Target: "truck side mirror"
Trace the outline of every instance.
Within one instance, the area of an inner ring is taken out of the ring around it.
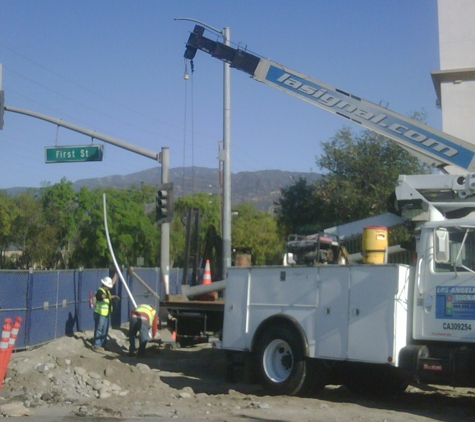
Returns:
[[[450,263],[450,251],[449,234],[447,230],[441,228],[434,231],[434,251],[435,249],[434,258],[437,263]]]

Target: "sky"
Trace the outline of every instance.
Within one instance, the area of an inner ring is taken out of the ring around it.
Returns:
[[[439,69],[437,6],[436,0],[123,0],[3,0],[0,4],[0,58],[5,105],[24,109],[85,128],[158,153],[165,147],[169,148],[170,168],[197,166],[218,169],[218,155],[223,136],[223,63],[198,50],[194,62],[194,71],[188,80],[184,80],[185,64],[183,56],[186,42],[196,22],[176,19],[185,18],[199,21],[219,30],[228,26],[232,43],[304,74],[402,114],[425,110],[429,126],[441,129],[441,112],[435,105],[436,96],[429,72]],[[339,117],[252,79],[245,73],[231,69],[231,128],[230,151],[232,173],[265,170],[280,170],[298,172],[322,172],[315,162],[322,152],[321,143],[329,140],[341,128],[349,125],[357,133],[361,128]],[[129,174],[159,166],[156,161],[41,120],[5,110],[3,128],[0,132],[0,189],[15,187],[39,187],[45,183],[57,183],[63,178],[73,182],[81,179]],[[92,144],[105,144],[103,161],[88,163],[45,163],[45,147]],[[222,41],[217,34],[206,30],[205,37]]]

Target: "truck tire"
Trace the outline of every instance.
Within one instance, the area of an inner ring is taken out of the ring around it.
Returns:
[[[277,325],[268,328],[263,335],[257,345],[256,352],[258,374],[260,383],[266,391],[271,394],[282,395],[294,395],[298,393],[304,384],[307,370],[307,363],[305,358],[304,349],[301,338],[295,331],[284,325]]]

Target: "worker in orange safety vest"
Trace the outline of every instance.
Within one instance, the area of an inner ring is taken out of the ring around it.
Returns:
[[[158,324],[158,316],[153,306],[146,304],[142,304],[133,309],[129,321],[129,356],[133,356],[136,348],[136,336],[139,332],[139,346],[137,354],[137,357],[144,356],[146,346],[149,339],[150,338],[149,333],[151,330],[151,339],[156,336]]]

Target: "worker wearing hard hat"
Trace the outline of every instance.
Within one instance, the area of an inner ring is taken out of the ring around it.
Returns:
[[[119,297],[111,294],[111,290],[115,283],[117,278],[117,272],[112,279],[109,277],[104,277],[101,281],[101,285],[96,292],[95,297],[95,303],[93,316],[95,325],[94,331],[93,346],[94,350],[99,351],[103,351],[106,343],[110,322],[110,316],[112,312],[112,300],[119,299]]]
[[[132,310],[129,322],[129,356],[133,356],[136,348],[136,336],[139,332],[139,346],[137,354],[137,357],[144,356],[146,346],[150,336],[148,335],[151,329],[151,338],[155,337],[157,332],[158,320],[157,312],[155,310],[153,306],[145,304],[138,306]]]

